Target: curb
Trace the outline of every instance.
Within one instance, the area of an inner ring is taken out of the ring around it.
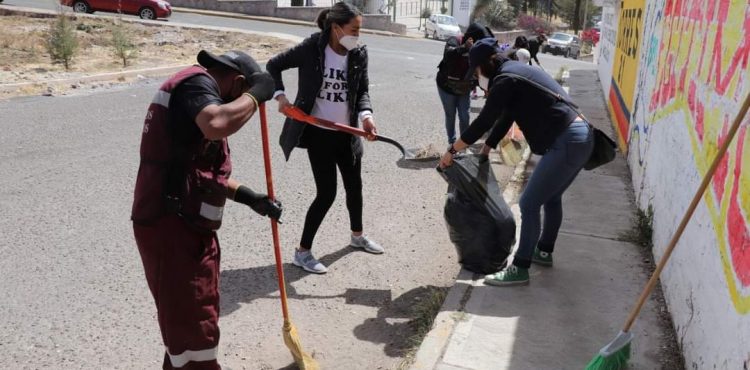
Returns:
[[[173,11],[177,12],[230,18],[250,20],[291,25],[306,26],[317,28],[317,24],[314,22],[281,18],[262,16],[249,15],[245,14],[220,11],[190,8],[178,7],[172,7]],[[368,29],[360,29],[361,33],[393,37],[411,37],[413,36],[402,35],[387,31]]]
[[[451,288],[439,312],[434,321],[432,329],[428,333],[421,344],[412,364],[408,369],[413,370],[434,370],[442,359],[454,332],[456,326],[459,322],[467,320],[467,315],[464,311],[465,306],[471,295],[473,287],[483,284],[473,272],[461,268],[455,283]],[[512,208],[517,204],[516,200],[525,182],[526,167],[531,154],[530,146],[526,145],[523,152],[521,161],[517,163],[513,174],[503,193],[504,198]],[[514,216],[518,217],[515,211]]]
[[[40,81],[34,82],[27,82],[7,84],[0,85],[0,93],[8,92],[25,87],[32,86],[38,86],[61,84],[85,83],[98,82],[106,82],[123,78],[138,76],[155,77],[173,74],[180,70],[190,66],[190,64],[183,65],[142,69],[126,71],[104,73],[100,74]]]

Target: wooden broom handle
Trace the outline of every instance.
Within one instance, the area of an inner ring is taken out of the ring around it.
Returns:
[[[727,151],[729,146],[733,140],[750,106],[750,94],[748,94],[745,99],[737,115],[734,120],[726,138],[720,147],[708,171],[704,176],[702,181],[681,221],[670,242],[654,271],[632,310],[624,326],[623,331],[628,332],[636,319],[649,296],[655,287],[662,271],[681,237],[683,232],[686,227],[712,179],[717,169],[720,162]]]
[[[260,120],[262,144],[268,196],[271,200],[275,200],[271,162],[268,128],[265,103],[259,105],[258,109],[260,116]],[[285,286],[285,281],[283,267],[281,259],[280,242],[278,227],[278,223],[276,219],[271,219],[272,234],[277,275],[282,307],[282,312],[285,323],[289,321],[289,315],[287,301],[287,296]]]

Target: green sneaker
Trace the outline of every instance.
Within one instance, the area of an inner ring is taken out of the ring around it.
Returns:
[[[510,265],[503,270],[495,274],[487,275],[484,280],[484,283],[488,285],[501,286],[526,285],[529,283],[529,276],[528,269],[518,267],[514,265]]]
[[[540,251],[541,250],[535,248],[535,250],[532,259],[532,263],[535,263],[539,265],[546,266],[552,266],[553,264],[553,259],[552,254],[548,252]]]

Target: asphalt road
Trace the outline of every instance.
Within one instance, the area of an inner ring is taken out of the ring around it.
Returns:
[[[128,221],[143,117],[159,81],[149,80],[124,87],[81,91],[69,96],[19,98],[0,102],[0,212],[0,254],[0,268],[5,278],[0,290],[0,367],[16,369],[155,369],[160,365],[163,350],[150,297]],[[446,185],[429,164],[416,168],[400,168],[396,149],[381,143],[367,143],[363,167],[366,231],[387,248],[385,255],[375,256],[348,249],[348,221],[341,186],[337,200],[317,236],[315,252],[331,269],[326,276],[309,276],[287,263],[291,313],[305,346],[328,369],[391,369],[400,362],[411,329],[407,323],[412,305],[426,296],[427,286],[450,286],[459,268],[441,216]],[[222,338],[220,349],[222,362],[236,369],[277,369],[291,365],[291,358],[281,339],[281,322],[269,224],[243,206],[229,203],[219,235],[222,245]],[[362,38],[370,47],[371,93],[380,132],[401,140],[406,146],[445,145],[442,112],[433,81],[443,45],[434,41],[366,35]],[[284,161],[279,146],[272,145],[273,166],[278,195],[285,205],[285,222],[281,227],[284,261],[289,262],[301,230],[305,212],[314,195],[314,186],[305,151],[295,151],[289,163]],[[261,191],[265,188],[258,126],[256,117],[230,139],[236,178]],[[244,28],[304,36],[315,30],[310,28],[177,13],[171,21]],[[542,63],[554,70],[559,62],[575,68],[594,68],[591,64],[544,56]],[[283,118],[269,105],[272,142],[278,138]],[[52,6],[53,2],[6,0],[4,4]],[[288,86],[296,86],[296,73],[287,73]]]

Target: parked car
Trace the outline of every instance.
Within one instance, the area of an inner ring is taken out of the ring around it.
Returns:
[[[543,53],[550,53],[554,55],[561,55],[575,59],[576,59],[580,56],[581,42],[580,38],[574,35],[558,32],[556,32],[549,37],[546,44],[543,48]]]
[[[60,0],[61,5],[72,7],[74,12],[83,13],[92,13],[96,11],[109,12],[137,15],[144,19],[168,18],[172,12],[171,6],[167,1],[161,0]]]
[[[425,37],[431,36],[437,40],[444,40],[453,37],[457,37],[461,35],[461,31],[456,20],[452,16],[444,15],[433,15],[427,19],[425,26]]]
[[[589,42],[592,46],[597,45],[600,39],[600,33],[599,29],[595,28],[591,28],[591,29],[586,30],[581,33],[581,39],[583,43]]]

